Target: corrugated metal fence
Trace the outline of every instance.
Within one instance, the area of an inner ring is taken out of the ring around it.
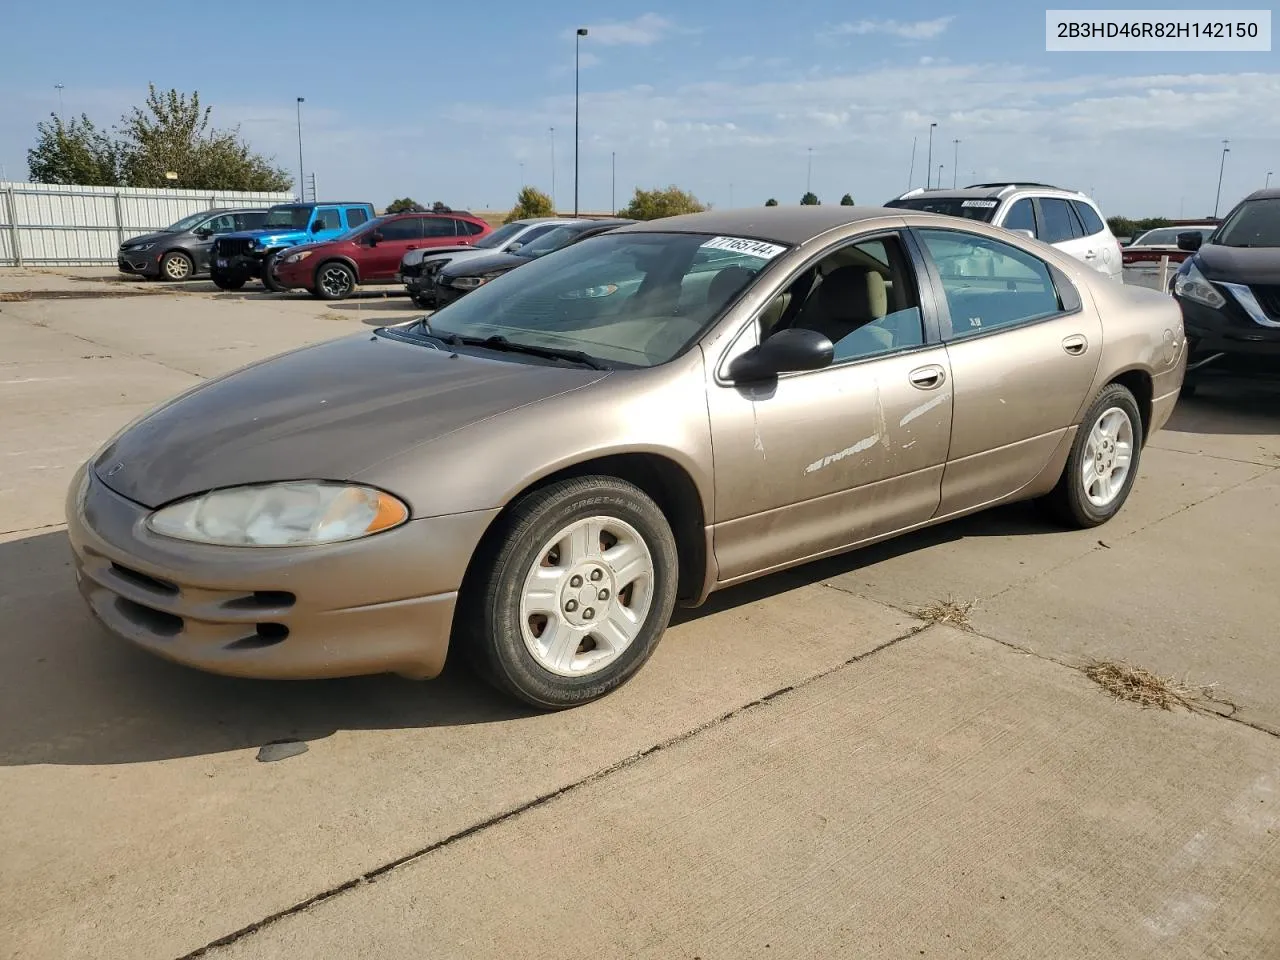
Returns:
[[[187,216],[211,208],[245,206],[267,206],[296,199],[293,194],[54,185],[0,181],[0,266],[49,265],[91,265],[115,263],[118,246],[129,237],[165,227]]]

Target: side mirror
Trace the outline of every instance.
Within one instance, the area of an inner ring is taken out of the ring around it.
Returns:
[[[321,231],[327,229],[327,222],[323,219],[318,219],[312,223],[310,230],[313,234]]]
[[[375,246],[386,238],[378,231],[372,231],[369,235],[369,246]]]
[[[524,243],[520,241],[514,241],[506,248],[508,252],[512,253],[516,252],[524,246]]]
[[[206,227],[202,227],[194,231],[194,235],[199,239],[206,240],[213,236],[213,231]]]
[[[800,328],[789,328],[781,330],[769,337],[761,344],[738,356],[729,367],[728,375],[734,382],[748,382],[772,379],[782,373],[820,369],[830,365],[834,357],[834,345],[827,337],[816,331]]]
[[[1010,232],[1032,240],[1036,239],[1034,234],[1032,231],[1024,229],[1015,229]]]
[[[1179,250],[1193,252],[1199,250],[1203,243],[1204,239],[1203,235],[1197,231],[1188,231],[1177,234],[1177,246]]]

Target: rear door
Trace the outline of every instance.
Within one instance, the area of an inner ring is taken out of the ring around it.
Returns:
[[[1082,304],[1079,292],[1064,274],[1041,259],[1011,245],[969,233],[937,228],[913,230],[929,259],[929,270],[942,303],[941,332],[950,368],[954,409],[950,448],[942,484],[939,517],[1000,500],[1027,485],[1041,473],[1063,439],[1092,384],[1101,355],[1103,327],[1095,310]]]
[[[361,282],[393,280],[403,257],[408,250],[420,248],[423,244],[423,225],[426,218],[415,216],[396,218],[377,226],[377,232],[380,236],[379,242],[369,248],[361,259]]]
[[[1082,225],[1086,239],[1097,253],[1097,265],[1099,270],[1114,277],[1122,273],[1123,267],[1122,252],[1116,239],[1105,222],[1092,204],[1081,200],[1071,200],[1070,205]]]
[[[1040,239],[1051,244],[1100,272],[1107,272],[1101,257],[1101,251],[1097,243],[1085,235],[1084,227],[1068,200],[1060,197],[1039,197],[1036,201],[1041,232]]]

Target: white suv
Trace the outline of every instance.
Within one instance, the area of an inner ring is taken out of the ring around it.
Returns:
[[[959,189],[914,189],[889,202],[885,206],[951,215],[993,224],[1048,243],[1113,278],[1123,281],[1123,269],[1121,249],[1094,202],[1083,193],[1031,182],[982,183]]]

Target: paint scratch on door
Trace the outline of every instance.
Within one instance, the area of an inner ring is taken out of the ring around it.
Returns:
[[[942,394],[913,409],[903,416],[898,426],[904,426],[936,407],[945,402],[949,399],[949,394]]]
[[[853,445],[837,452],[828,455],[808,465],[803,473],[808,474],[822,469],[851,455],[861,452],[870,448],[880,441],[881,435],[875,434],[857,442]]]
[[[757,451],[761,453],[763,459],[767,462],[767,454],[760,434],[757,407],[753,401],[752,405],[753,423],[753,436],[754,434],[753,448]]]

